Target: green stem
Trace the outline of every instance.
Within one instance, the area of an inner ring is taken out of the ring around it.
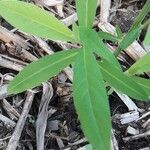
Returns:
[[[142,29],[146,28],[150,23],[150,19],[149,19],[142,25]]]
[[[115,57],[119,57],[118,56],[122,50],[118,47],[114,52],[115,53],[113,53]]]

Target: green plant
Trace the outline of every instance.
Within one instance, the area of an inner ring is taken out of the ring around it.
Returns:
[[[146,46],[150,46],[150,39],[149,41],[150,37],[150,26],[149,24],[148,28],[144,41],[144,45]],[[148,20],[149,22],[147,23],[150,23],[150,19]]]
[[[29,88],[37,86],[42,82],[47,80],[60,72],[64,68],[72,63],[74,72],[73,87],[73,94],[75,106],[80,119],[82,128],[85,135],[94,148],[98,150],[110,150],[111,124],[110,113],[107,94],[104,82],[106,82],[115,89],[132,97],[139,100],[150,101],[150,81],[142,78],[133,76],[133,74],[145,71],[149,71],[150,55],[144,57],[132,66],[129,70],[124,73],[121,68],[119,63],[115,57],[123,50],[129,46],[139,35],[141,28],[141,24],[144,18],[150,9],[150,0],[147,0],[147,2],[128,33],[124,36],[118,27],[116,26],[117,36],[102,32],[97,33],[92,29],[92,25],[97,7],[97,0],[76,0],[77,11],[79,22],[79,27],[75,24],[73,27],[73,31],[66,27],[52,15],[32,4],[14,0],[0,0],[0,14],[9,22],[14,26],[25,32],[47,39],[74,42],[81,44],[81,48],[58,52],[50,56],[44,57],[30,64],[17,75],[10,83],[8,87],[8,94],[16,94],[24,91]],[[119,44],[114,56],[109,50],[103,42],[103,39],[110,40]],[[96,60],[95,55],[100,57],[100,60]]]

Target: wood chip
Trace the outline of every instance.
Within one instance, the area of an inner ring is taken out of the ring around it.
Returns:
[[[126,130],[126,133],[133,135],[135,135],[139,134],[139,130],[136,129],[130,126],[128,126]]]
[[[120,120],[121,124],[127,124],[131,122],[136,121],[139,119],[139,112],[135,111],[133,111],[119,115],[116,115],[115,118]]]

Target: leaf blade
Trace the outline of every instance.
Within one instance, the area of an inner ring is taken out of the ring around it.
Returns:
[[[80,26],[88,28],[92,28],[92,23],[93,25],[94,18],[96,11],[97,4],[98,0],[76,0],[76,4],[78,17],[79,23]]]
[[[117,42],[121,39],[116,36],[107,32],[103,32],[101,31],[97,33],[100,38],[105,40],[109,40],[113,42]]]
[[[134,63],[127,71],[128,74],[133,75],[137,73],[141,73],[145,72],[150,71],[150,53],[147,53],[147,54],[138,60],[136,60],[138,61]]]
[[[139,27],[140,27],[141,24],[145,17],[148,13],[149,11],[150,13],[150,0],[147,0],[144,6],[139,14],[136,18],[130,29],[130,31],[131,31]]]
[[[128,46],[129,46],[135,41],[139,34],[140,30],[141,29],[137,28],[127,33],[125,37],[123,38],[118,47],[122,50],[126,49]]]
[[[79,31],[81,40],[84,46],[85,44],[88,48],[88,50],[94,52],[101,57],[105,59],[121,70],[121,68],[118,61],[117,60],[114,56],[105,45],[101,39],[99,39],[98,34],[92,30],[90,29],[88,29],[80,28]]]
[[[143,90],[148,94],[146,95],[150,95],[150,80],[148,79],[140,78],[142,77],[131,76],[132,80],[134,80],[134,82],[135,82],[141,86]],[[146,103],[148,101],[150,101],[150,99],[145,99]]]
[[[113,87],[117,90],[121,91],[121,92],[126,94],[131,97],[137,99],[147,99],[149,98],[149,94],[148,96],[143,89],[135,82],[129,77],[119,70],[113,66],[105,60],[104,61],[99,63],[101,71],[102,71],[102,73],[104,80],[105,80]]]
[[[118,47],[114,53],[115,56],[117,57],[122,50],[124,50],[130,46],[136,39],[139,35],[140,31],[140,30],[141,29],[138,28],[134,29],[127,33],[122,39],[122,41],[121,39],[118,45]]]
[[[85,50],[82,50],[77,57],[74,67],[73,91],[74,101],[81,123],[84,133],[94,148],[98,149],[102,149],[109,150],[110,148],[110,132],[111,124],[110,119],[109,106],[107,97],[102,77],[98,75],[100,74],[100,72],[98,66],[98,65],[92,53],[90,52],[85,52]],[[96,77],[92,77],[95,76],[96,74]]]
[[[30,88],[37,86],[44,81],[45,81],[52,77],[58,73],[68,65],[71,64],[77,54],[78,51],[76,50],[69,50],[71,51],[66,51],[55,53],[56,54],[46,56],[30,64],[26,67],[16,76],[14,80],[11,81],[8,87],[8,93],[11,94],[16,94],[24,91]]]
[[[14,26],[20,29],[25,32],[44,38],[55,40],[70,41],[74,41],[74,37],[72,31],[70,30],[62,23],[52,15],[38,7],[32,4],[20,1],[4,0],[6,1],[2,0],[0,2],[0,15],[1,15],[9,22]]]
[[[148,29],[146,35],[144,39],[144,45],[146,46],[150,46],[150,26],[149,24]]]

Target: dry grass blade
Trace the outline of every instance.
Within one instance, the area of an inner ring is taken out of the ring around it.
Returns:
[[[9,85],[5,84],[3,85],[1,85],[0,88],[0,99],[6,98],[7,96],[7,86]]]
[[[15,127],[16,123],[10,119],[1,114],[0,115],[0,121],[1,121],[6,125],[11,127]]]
[[[38,119],[37,117],[36,128],[36,136],[37,150],[44,150],[44,139],[47,122],[48,114],[48,105],[53,95],[53,90],[52,85],[48,82],[44,83],[43,84],[43,93],[41,101],[39,108]]]
[[[20,115],[17,111],[18,110],[14,110],[16,109],[12,106],[11,107],[10,103],[5,99],[2,100],[2,105],[4,109],[9,116],[12,120],[19,120],[17,119],[21,116]]]
[[[28,64],[26,63],[25,63],[16,59],[10,57],[5,55],[1,55],[0,53],[0,66],[6,68],[17,71],[21,71],[24,67],[26,65]]]

